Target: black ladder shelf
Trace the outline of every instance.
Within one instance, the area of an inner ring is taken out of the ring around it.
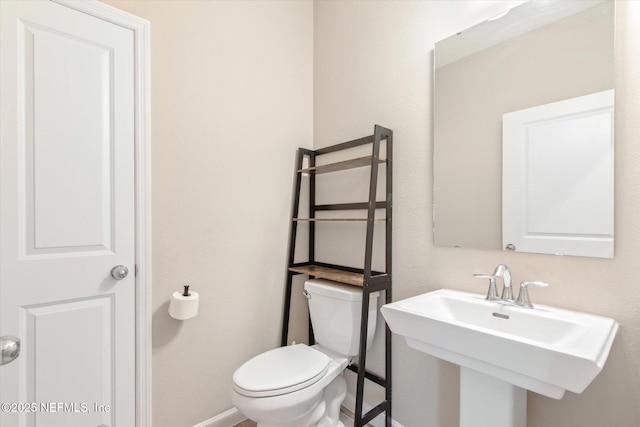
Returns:
[[[385,411],[385,427],[391,427],[391,332],[385,325],[385,377],[383,378],[366,370],[366,346],[370,292],[385,291],[385,303],[390,303],[392,298],[392,258],[391,253],[392,229],[392,131],[376,124],[373,135],[316,150],[298,148],[297,155],[290,232],[287,278],[283,318],[281,346],[287,346],[293,277],[298,274],[305,274],[311,277],[322,278],[361,287],[363,292],[359,350],[357,366],[352,364],[347,367],[357,374],[356,402],[354,427],[362,427]],[[315,225],[316,221],[366,221],[366,229],[364,265],[362,269],[323,263],[315,260]],[[370,177],[368,201],[364,202],[319,205],[315,205],[315,179],[318,174],[334,172],[358,167],[370,167]],[[372,270],[374,221],[385,221],[385,272],[380,272]],[[360,146],[370,144],[372,148],[371,155],[324,165],[316,166],[316,161],[319,156]],[[385,400],[363,415],[363,402],[365,378],[385,388]],[[308,262],[294,263],[297,227],[301,221],[308,221],[309,233]],[[309,218],[298,218],[302,178],[303,174],[309,174]],[[367,214],[366,218],[316,218],[316,211],[339,211],[341,210],[365,210]],[[386,200],[376,201],[379,165],[383,162],[386,168]],[[386,141],[386,158],[380,158],[381,141]],[[376,209],[385,209],[385,217],[381,219],[375,217]],[[309,321],[309,345],[314,343],[312,327]],[[308,160],[307,167],[303,167],[305,156]]]

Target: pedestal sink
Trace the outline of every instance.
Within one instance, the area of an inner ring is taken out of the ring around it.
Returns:
[[[567,390],[580,394],[592,381],[604,366],[619,325],[613,319],[540,305],[528,309],[485,300],[483,295],[443,289],[384,305],[381,312],[392,332],[405,337],[407,343],[410,347],[461,366],[460,427],[524,427],[526,423],[526,389],[556,399],[561,399]]]

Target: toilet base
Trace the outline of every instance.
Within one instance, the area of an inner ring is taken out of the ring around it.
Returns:
[[[331,427],[345,427],[344,423],[338,420],[338,423],[334,425],[332,423]],[[325,424],[317,424],[317,427],[325,427],[325,425]],[[326,425],[326,426],[330,426],[328,425]]]
[[[341,372],[325,389],[323,395],[323,399],[326,406],[326,410],[323,417],[317,422],[314,427],[344,427],[344,425],[339,419],[341,405],[346,395],[347,388],[345,380]]]
[[[257,427],[282,427],[281,425],[273,426],[275,425],[269,424],[263,424],[259,423],[258,422]],[[339,420],[337,424],[330,426],[333,427],[345,427],[345,424],[340,421]],[[313,427],[320,427],[320,424],[315,424],[317,425]],[[324,425],[321,426],[324,427]]]
[[[341,373],[324,388],[322,398],[314,408],[306,414],[298,419],[280,423],[262,423],[258,422],[257,427],[346,427],[339,419],[341,405],[346,395],[346,382]]]

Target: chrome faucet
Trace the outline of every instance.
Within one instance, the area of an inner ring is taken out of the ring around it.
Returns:
[[[504,301],[515,302],[513,294],[512,285],[512,280],[509,268],[504,264],[499,264],[493,272],[493,276],[498,277],[502,277],[503,281],[503,290],[500,299]]]
[[[474,274],[474,278],[489,279],[490,284],[488,292],[485,299],[489,301],[496,301],[525,308],[533,308],[528,291],[528,286],[532,285],[540,287],[547,287],[547,283],[536,281],[526,281],[521,283],[518,298],[514,300],[512,285],[512,280],[509,268],[504,264],[500,264],[495,269],[492,275],[480,274]],[[496,277],[501,277],[503,281],[503,288],[501,296],[499,298],[496,286]]]

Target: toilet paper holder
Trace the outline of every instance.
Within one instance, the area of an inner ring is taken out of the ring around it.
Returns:
[[[189,291],[189,285],[184,285],[184,289],[182,292],[178,291],[174,292],[171,298],[168,311],[171,317],[180,320],[185,320],[194,317],[198,314],[199,296],[197,292],[193,291]]]

